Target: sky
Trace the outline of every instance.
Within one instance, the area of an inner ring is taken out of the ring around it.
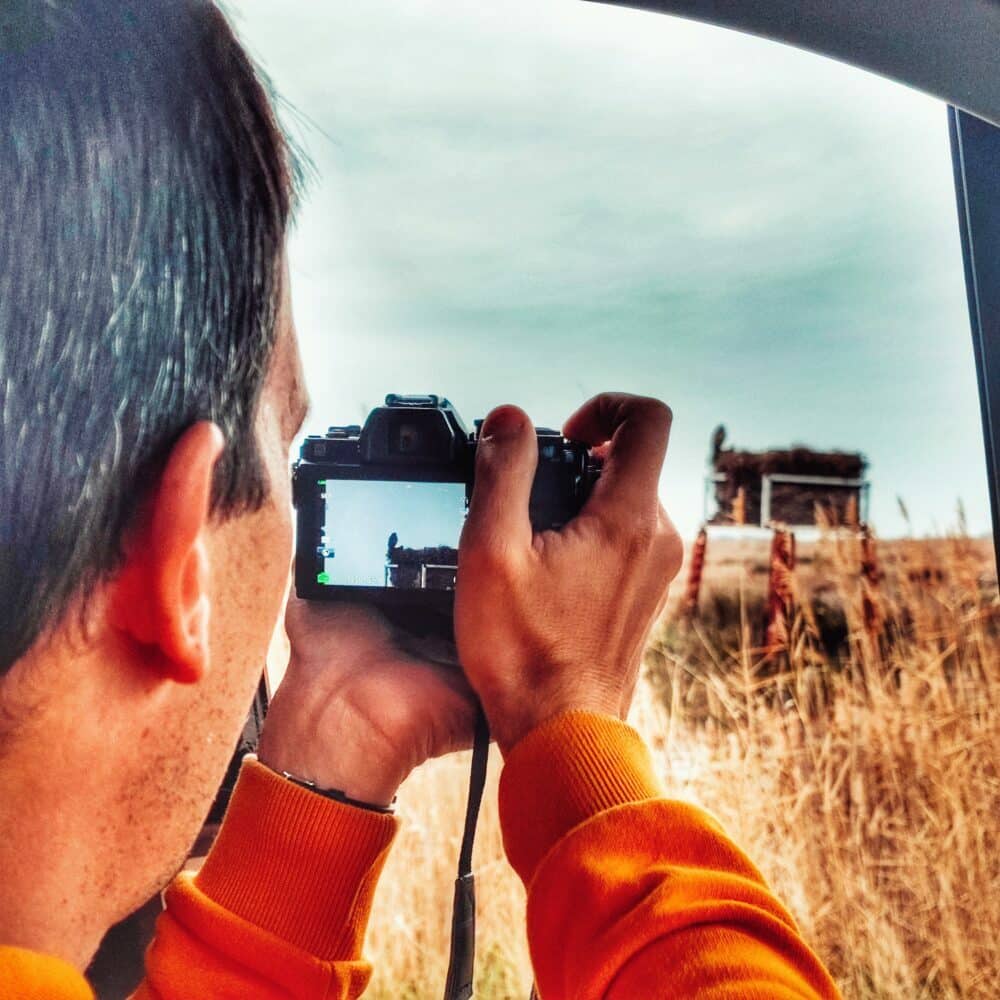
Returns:
[[[394,532],[397,536],[397,545],[409,548],[441,547],[448,546],[456,549],[465,519],[465,485],[458,483],[420,482],[346,481],[329,479],[326,484],[325,546],[334,550],[334,557],[324,559],[324,569],[329,575],[331,585],[360,586],[384,586],[388,540]]]
[[[944,104],[862,71],[764,40],[656,14],[568,0],[510,0],[502,6],[444,0],[366,0],[365,4],[306,0],[231,0],[236,27],[283,97],[283,121],[312,162],[312,174],[290,244],[293,301],[313,408],[307,430],[360,421],[389,392],[445,394],[470,423],[503,401],[521,404],[538,424],[556,425],[599,390],[619,390],[659,396],[673,407],[674,425],[660,493],[683,535],[694,534],[703,516],[704,474],[712,430],[725,423],[730,443],[749,448],[805,445],[863,451],[870,461],[872,520],[882,535],[938,533],[955,525],[959,499],[974,533],[990,530],[981,425],[962,271]]]

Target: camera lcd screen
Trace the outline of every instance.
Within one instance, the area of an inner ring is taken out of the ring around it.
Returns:
[[[328,586],[369,587],[450,591],[455,589],[458,545],[467,510],[465,483],[327,479],[323,485],[325,508],[319,553],[324,567],[318,582]]]

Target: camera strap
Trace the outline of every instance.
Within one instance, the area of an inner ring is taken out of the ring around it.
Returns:
[[[468,1000],[473,994],[475,950],[475,894],[472,858],[476,829],[486,778],[490,739],[488,725],[481,706],[477,713],[466,815],[454,892],[449,963],[444,996],[444,1000]]]

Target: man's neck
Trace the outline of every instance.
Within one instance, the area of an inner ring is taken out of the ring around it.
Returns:
[[[59,956],[83,969],[88,963],[107,929],[161,889],[183,865],[235,745],[241,720],[231,721],[225,707],[245,692],[233,692],[224,668],[209,675],[211,682],[181,686],[165,678],[141,658],[142,651],[109,630],[89,639],[89,645],[67,638],[59,647],[40,648],[33,662],[19,661],[0,681],[0,708],[16,720],[0,742],[0,941]]]
[[[101,802],[83,803],[72,787],[74,767],[62,773],[54,769],[41,774],[36,762],[7,751],[0,761],[0,900],[0,942],[58,956],[83,969],[98,946],[105,928],[116,918],[107,910],[114,893],[100,892],[106,860],[100,857]]]
[[[83,970],[96,950],[106,929],[123,916],[122,879],[114,873],[122,864],[121,819],[128,808],[129,756],[126,748],[114,755],[114,747],[128,747],[121,719],[129,720],[129,711],[117,711],[107,679],[123,675],[122,664],[104,648],[87,657],[75,657],[72,643],[55,642],[40,646],[16,664],[3,679],[0,703],[13,721],[0,746],[0,942],[60,957]]]

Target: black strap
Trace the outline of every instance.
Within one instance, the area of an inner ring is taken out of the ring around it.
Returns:
[[[485,715],[480,707],[477,714],[471,769],[470,783],[463,836],[459,859],[458,876],[472,875],[472,857],[477,823],[486,779],[490,741],[490,734]]]
[[[454,895],[449,966],[443,1000],[468,1000],[473,994],[475,947],[475,896],[472,859],[475,834],[486,777],[490,737],[485,715],[480,707],[477,715],[467,808]]]

